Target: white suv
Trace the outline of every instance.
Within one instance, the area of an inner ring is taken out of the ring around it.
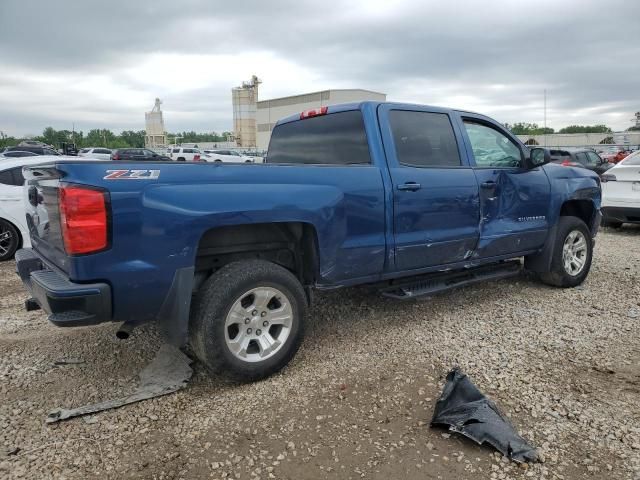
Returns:
[[[201,157],[202,153],[196,148],[191,148],[175,147],[168,150],[170,158],[173,160],[182,161],[203,161]]]
[[[78,152],[78,156],[88,158],[93,158],[103,160],[111,160],[111,156],[112,152],[110,149],[104,148],[83,148]]]
[[[254,162],[252,158],[241,154],[238,152],[231,150],[205,150],[204,155],[205,161],[210,162],[218,162],[241,163],[252,163]]]

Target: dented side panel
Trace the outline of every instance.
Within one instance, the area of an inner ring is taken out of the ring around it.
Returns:
[[[549,230],[550,181],[542,168],[529,170],[517,168],[483,169],[479,168],[474,170],[480,185],[486,182],[495,182],[495,189],[481,189],[480,201],[481,205],[480,238],[475,257],[481,258],[542,248]]]

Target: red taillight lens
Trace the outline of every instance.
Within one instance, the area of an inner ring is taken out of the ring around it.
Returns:
[[[199,154],[195,154],[193,160],[193,161],[197,161],[197,162],[201,161],[201,158]]]
[[[316,109],[312,109],[301,112],[300,117],[300,119],[304,119],[321,115],[323,115],[327,114],[328,110],[328,106],[324,106]]]
[[[61,187],[59,191],[59,200],[60,220],[65,249],[68,254],[85,254],[105,249],[108,244],[108,216],[105,195],[102,191],[79,187]]]
[[[118,152],[112,154],[112,160],[120,160],[120,156]]]

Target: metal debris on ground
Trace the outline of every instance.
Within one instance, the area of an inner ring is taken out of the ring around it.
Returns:
[[[190,366],[192,360],[176,347],[166,344],[159,349],[151,363],[140,372],[140,384],[132,394],[116,399],[68,410],[62,408],[51,411],[46,419],[46,423],[53,423],[70,418],[90,414],[160,396],[172,393],[185,387],[193,372]]]
[[[54,361],[53,364],[54,366],[71,365],[83,364],[86,363],[85,360],[78,358],[65,358]]]
[[[475,441],[479,444],[488,443],[509,458],[517,462],[535,461],[539,458],[536,449],[524,440],[516,431],[509,421],[498,409],[494,402],[485,397],[464,373],[455,367],[446,377],[446,383],[441,396],[437,402],[431,422],[431,426],[448,426],[451,431],[459,433]]]

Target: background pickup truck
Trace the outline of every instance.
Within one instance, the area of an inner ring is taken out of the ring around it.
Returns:
[[[279,121],[274,130],[265,164],[125,163],[58,161],[24,169],[27,218],[33,248],[17,251],[17,270],[33,297],[26,301],[28,309],[42,307],[57,326],[72,326],[119,320],[125,329],[155,319],[172,342],[190,347],[208,368],[243,381],[261,378],[282,368],[295,354],[303,335],[305,315],[313,290],[374,283],[390,298],[411,298],[470,283],[514,275],[524,268],[537,273],[545,283],[566,288],[580,284],[590,271],[593,243],[600,220],[601,187],[597,175],[589,170],[549,164],[549,152],[535,147],[530,151],[496,121],[474,113],[414,105],[368,102],[319,108]]]

